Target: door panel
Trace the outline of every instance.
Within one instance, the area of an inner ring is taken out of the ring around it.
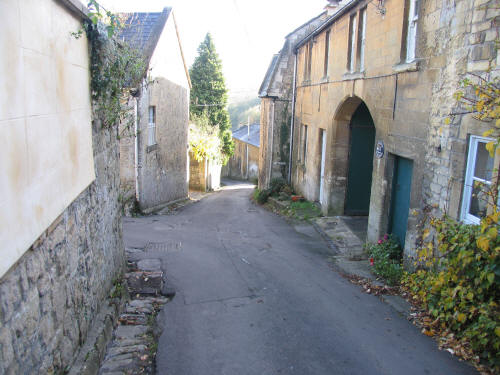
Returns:
[[[395,158],[393,182],[391,205],[390,232],[397,237],[397,239],[402,247],[404,248],[405,239],[407,227],[410,202],[411,186],[413,166],[413,162],[412,160],[396,156]]]
[[[368,215],[370,202],[373,162],[373,156],[375,140],[375,128],[370,114],[366,106],[363,102],[355,112],[352,118],[350,127],[351,131],[349,158],[348,183],[347,187],[345,208],[344,210],[346,215]]]

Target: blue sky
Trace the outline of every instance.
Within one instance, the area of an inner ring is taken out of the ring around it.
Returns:
[[[167,2],[163,0],[99,0],[102,4],[114,12],[149,11],[160,11],[166,6],[173,7],[179,29],[184,52],[188,65],[191,65],[197,53],[197,48],[207,32],[212,34],[218,52],[222,60],[226,83],[230,91],[230,99],[251,95],[257,96],[257,91],[273,54],[278,52],[282,46],[285,35],[311,18],[321,13],[327,0],[171,0]]]

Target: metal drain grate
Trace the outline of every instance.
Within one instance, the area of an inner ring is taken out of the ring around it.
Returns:
[[[182,243],[180,242],[150,242],[146,245],[145,250],[148,251],[157,251],[172,252],[176,252],[181,250],[182,248]]]

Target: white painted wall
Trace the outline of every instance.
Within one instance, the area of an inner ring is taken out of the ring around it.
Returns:
[[[186,74],[175,28],[173,11],[171,11],[156,47],[150,62],[151,74],[151,78],[161,77],[166,79],[185,88],[189,89],[188,80]]]
[[[52,0],[0,0],[0,7],[0,150],[0,277],[4,274],[80,193],[95,179],[92,146],[91,117],[87,42],[85,36],[77,40],[69,34],[81,28],[81,21],[59,2]]]

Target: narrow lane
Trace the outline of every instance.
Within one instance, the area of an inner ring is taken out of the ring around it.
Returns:
[[[186,208],[175,215],[125,219],[124,236],[128,247],[144,247],[149,243],[161,259],[170,283],[176,290],[176,298],[165,306],[159,317],[165,327],[159,343],[157,358],[158,374],[175,375],[225,375],[298,374],[303,375],[344,374],[475,374],[475,370],[451,357],[449,353],[438,350],[434,341],[424,336],[404,318],[374,296],[368,295],[341,277],[328,266],[327,258],[331,251],[312,227],[302,227],[300,233],[281,218],[249,202],[251,189],[242,185],[234,185]]]

